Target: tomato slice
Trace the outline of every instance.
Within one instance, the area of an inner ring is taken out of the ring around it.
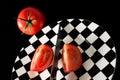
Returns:
[[[81,67],[82,63],[82,56],[80,51],[79,48],[76,48],[78,47],[72,44],[64,44],[62,51],[62,61],[64,72],[71,72],[75,71]]]
[[[53,55],[53,51],[51,47],[52,46],[50,46],[46,44],[42,44],[39,46],[38,47],[35,52],[33,56],[32,61],[30,66],[30,70],[33,71],[41,72],[42,71],[48,68],[51,63],[53,59],[54,53]]]

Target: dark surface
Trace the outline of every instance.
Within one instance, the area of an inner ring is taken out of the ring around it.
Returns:
[[[3,70],[2,75],[6,77],[3,77],[4,80],[10,80],[11,76],[12,66],[13,68],[14,61],[20,49],[26,40],[27,40],[32,36],[22,35],[21,36],[21,32],[18,30],[16,22],[17,14],[18,16],[19,11],[25,7],[29,6],[33,6],[38,8],[42,10],[46,17],[47,23],[46,21],[46,25],[51,24],[49,23],[55,22],[59,20],[70,18],[77,18],[86,19],[96,23],[102,26],[109,34],[113,40],[113,41],[115,44],[116,49],[117,53],[117,66],[113,80],[119,80],[120,78],[120,68],[119,70],[120,64],[120,49],[120,44],[119,33],[120,35],[119,28],[119,9],[119,5],[117,5],[117,2],[112,2],[111,5],[108,1],[107,3],[105,2],[83,2],[79,1],[79,2],[72,1],[72,2],[68,0],[69,2],[60,1],[50,2],[50,1],[48,2],[44,0],[11,0],[13,1],[9,0],[8,2],[7,0],[7,8],[2,12],[1,13],[6,15],[3,21],[1,24],[5,26],[3,28],[4,30],[0,32],[5,35],[3,36],[1,36],[1,44],[5,44],[2,47],[4,48],[3,53],[0,58],[4,58],[1,60],[1,66],[4,68],[0,70]],[[6,23],[2,23],[6,20],[7,20]],[[3,66],[2,65],[5,65],[5,67]]]

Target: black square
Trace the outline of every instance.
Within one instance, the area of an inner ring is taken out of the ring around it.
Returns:
[[[79,24],[80,24],[81,21],[79,19],[75,19],[70,23],[75,27]]]
[[[54,36],[55,36],[55,32],[53,30],[49,31],[47,34],[46,32],[46,36],[50,39]]]
[[[88,49],[90,46],[85,40],[84,42],[80,44],[80,46],[84,51]]]
[[[28,54],[24,51],[26,50],[22,50],[18,55],[20,59],[26,56]]]
[[[113,50],[111,50],[104,56],[106,60],[110,62],[114,59],[116,58],[116,56]]]
[[[43,31],[39,31],[36,35],[36,36],[38,39],[44,35]]]
[[[91,23],[91,22],[87,20],[83,20],[85,21],[82,21],[83,24],[87,26]]]
[[[94,77],[99,71],[100,73],[100,70],[95,64],[88,72],[91,77]]]
[[[111,48],[115,47],[114,46],[113,40],[111,38],[105,43]]]
[[[79,77],[86,73],[86,71],[84,67],[82,65],[78,70],[73,73],[75,73],[77,77]]]
[[[82,54],[82,60],[83,64],[87,59],[88,61],[89,57],[84,51]]]
[[[114,67],[110,64],[108,64],[102,71],[106,77],[109,77],[112,73],[113,75]]]
[[[68,34],[74,39],[78,36],[79,32],[75,29],[74,29]]]
[[[42,80],[39,75],[31,79],[30,80]],[[29,79],[28,80],[29,80]]]
[[[25,71],[28,71],[30,70],[30,66],[31,62],[27,63],[25,66],[24,64],[24,68],[27,70]]]
[[[62,20],[62,23],[61,21],[60,26],[62,26],[62,28],[63,28],[70,23],[66,20]]]
[[[104,43],[99,37],[92,45],[97,49],[99,49]]]
[[[63,29],[61,32],[61,39],[63,39],[68,35],[66,31]]]
[[[59,23],[55,22],[50,24],[49,23],[50,28],[53,28]]]
[[[94,35],[95,33],[98,37],[103,33],[104,33],[105,30],[100,26],[94,31]]]
[[[26,73],[24,74],[18,78],[21,80],[29,80],[29,75]]]
[[[46,44],[50,45],[52,47],[55,45],[49,40]]]
[[[91,58],[91,60],[95,63],[100,60],[103,56],[102,56],[97,50]]]
[[[15,70],[16,70],[22,67],[23,65],[21,61],[20,60],[16,62],[14,66]]]
[[[38,40],[31,45],[36,49],[37,49],[40,44],[41,44],[39,40]]]
[[[13,80],[19,76],[17,74],[15,70],[13,73],[12,71],[12,75],[11,79]]]
[[[80,33],[85,37],[86,39],[92,32],[87,28],[85,29]]]
[[[33,52],[28,55],[31,60],[32,60],[33,56],[35,52],[34,50]]]

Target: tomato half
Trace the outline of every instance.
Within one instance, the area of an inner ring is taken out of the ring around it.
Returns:
[[[53,59],[54,53],[53,55],[53,51],[51,47],[52,46],[50,46],[46,44],[43,44],[39,46],[38,47],[35,52],[33,56],[32,61],[30,66],[30,70],[33,71],[41,72],[42,71],[48,68],[51,63]]]
[[[21,10],[18,15],[17,19],[17,23],[18,27],[20,30],[20,32],[21,30],[23,34],[24,33],[28,35],[33,35],[37,33],[39,31],[45,26],[45,21],[46,23],[45,17],[41,10],[38,9],[34,7],[29,6],[31,7],[27,7]]]
[[[80,51],[79,48],[72,44],[64,44],[62,51],[62,60],[64,72],[70,72],[75,71],[80,68],[80,67],[82,64],[82,56]]]

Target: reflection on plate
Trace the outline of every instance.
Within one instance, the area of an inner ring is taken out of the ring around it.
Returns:
[[[68,73],[64,73],[63,70],[61,60],[61,54],[59,57],[58,67],[57,74],[57,79],[55,80],[91,80],[89,79],[98,80],[107,80],[105,79],[111,80],[114,74],[115,69],[116,65],[116,52],[114,44],[109,34],[99,25],[93,22],[83,19],[68,19],[60,21],[51,24],[42,29],[42,31],[41,31],[35,35],[32,36],[23,46],[19,54],[17,55],[14,66],[13,65],[12,76],[12,80],[30,80],[28,79],[35,80],[49,80],[51,70],[51,66],[47,69],[42,72],[30,72],[30,65],[32,57],[36,48],[41,44],[49,44],[53,49],[54,51],[55,47],[57,38],[58,29],[59,25],[62,27],[61,30],[62,35],[61,38],[62,38],[61,47],[62,49],[63,44],[66,43],[70,43],[75,45],[78,46],[78,47],[82,53],[83,61],[82,67],[76,71],[74,72]],[[89,41],[89,45],[88,43]]]

